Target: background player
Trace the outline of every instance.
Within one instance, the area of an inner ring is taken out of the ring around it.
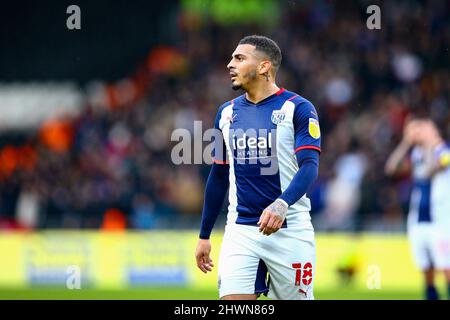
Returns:
[[[438,255],[436,237],[439,223],[437,222],[433,211],[432,188],[432,178],[434,173],[439,170],[435,163],[437,153],[436,148],[442,141],[437,139],[436,133],[432,124],[429,120],[421,119],[414,119],[406,123],[403,138],[401,142],[391,154],[386,164],[385,171],[387,175],[392,175],[401,170],[405,170],[407,154],[409,155],[413,187],[410,199],[410,205],[407,223],[407,231],[414,259],[417,266],[423,273],[426,286],[425,291],[426,298],[432,300],[439,298],[438,292],[435,286],[435,271],[436,263],[443,260]]]
[[[433,165],[431,171],[432,175],[431,186],[431,212],[434,223],[435,233],[433,238],[434,242],[433,250],[435,259],[435,269],[443,272],[447,283],[447,298],[450,299],[450,150],[449,146],[443,139],[433,121],[429,120],[422,123],[421,136],[427,147],[433,151]]]
[[[281,62],[281,51],[275,42],[263,36],[251,36],[241,39],[228,65],[233,89],[243,89],[246,93],[220,106],[214,127],[222,134],[215,147],[214,162],[206,186],[200,236],[196,251],[197,266],[205,273],[212,270],[210,234],[229,186],[228,216],[219,259],[219,294],[222,299],[256,299],[260,293],[267,293],[270,285],[269,297],[279,299],[313,299],[313,283],[315,263],[315,249],[314,232],[309,213],[310,202],[305,193],[317,176],[320,147],[320,132],[317,113],[313,105],[307,100],[294,93],[278,87],[274,81]],[[275,164],[277,170],[265,173],[265,169],[269,169]],[[271,279],[266,282],[267,270]]]

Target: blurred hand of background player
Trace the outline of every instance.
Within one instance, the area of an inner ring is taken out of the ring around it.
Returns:
[[[403,139],[403,143],[410,145],[419,144],[425,147],[434,147],[443,141],[434,122],[429,119],[422,119],[420,120],[413,120],[407,121],[404,131]]]
[[[423,121],[421,125],[420,131],[420,135],[423,141],[424,146],[425,146],[429,148],[433,148],[440,144],[444,142],[441,136],[440,135],[439,131],[435,124],[431,119],[428,119]]]
[[[258,223],[259,227],[259,231],[265,235],[269,235],[276,232],[282,225],[285,219],[288,209],[288,205],[283,200],[277,199],[263,211],[263,212]]]
[[[402,142],[410,146],[419,143],[420,136],[421,122],[420,120],[409,120],[405,125],[404,131],[403,134],[403,138]]]
[[[199,239],[196,250],[195,255],[198,268],[203,272],[206,273],[209,271],[212,271],[212,268],[214,265],[211,258],[210,257],[211,247],[211,243],[209,239]]]

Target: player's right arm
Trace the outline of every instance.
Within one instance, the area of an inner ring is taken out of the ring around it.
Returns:
[[[229,166],[226,157],[226,146],[221,132],[219,126],[219,120],[221,116],[221,112],[222,108],[220,108],[215,123],[216,134],[215,135],[213,153],[213,163],[207,181],[205,189],[203,210],[199,238],[195,254],[197,265],[200,270],[205,273],[212,270],[213,262],[210,256],[211,249],[210,236],[225,198],[229,185]]]
[[[400,169],[404,163],[405,158],[411,148],[412,145],[403,141],[398,144],[398,145],[390,155],[386,163],[385,168],[385,174],[390,176],[396,174]]]
[[[404,161],[411,148],[415,142],[416,137],[417,133],[417,124],[414,120],[407,123],[404,130],[403,137],[401,141],[388,157],[384,170],[386,175],[393,175],[400,171],[401,165],[405,163]]]
[[[213,264],[212,260],[210,257],[211,248],[210,237],[213,227],[221,208],[229,185],[229,181],[228,177],[229,167],[227,164],[223,164],[213,163],[208,179],[206,184],[202,217],[199,239],[195,254],[198,268],[205,273],[212,270]]]

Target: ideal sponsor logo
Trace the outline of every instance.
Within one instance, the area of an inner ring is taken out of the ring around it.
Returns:
[[[259,148],[272,148],[272,135],[273,134],[269,133],[267,138],[263,136],[257,137],[249,137],[244,133],[242,137],[238,138],[235,136],[233,136],[233,149]]]
[[[234,156],[238,159],[253,159],[267,157],[271,156],[271,152],[273,144],[273,135],[270,131],[267,135],[267,130],[263,130],[257,135],[255,130],[252,130],[248,132],[237,132],[232,134],[231,144],[234,151]]]

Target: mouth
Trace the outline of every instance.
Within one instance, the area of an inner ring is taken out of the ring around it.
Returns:
[[[232,80],[234,80],[237,76],[237,74],[235,73],[230,72],[231,81]]]

